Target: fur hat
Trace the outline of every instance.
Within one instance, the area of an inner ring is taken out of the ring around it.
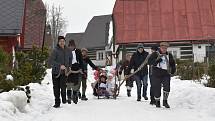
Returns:
[[[169,43],[167,42],[162,42],[161,41],[160,46],[164,46],[169,47]]]
[[[84,51],[88,52],[87,48],[82,48],[81,51],[83,52]]]

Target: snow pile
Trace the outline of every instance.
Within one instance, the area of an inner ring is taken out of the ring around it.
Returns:
[[[205,114],[203,115],[213,116],[215,120],[215,89],[213,88],[204,87],[203,85],[192,82],[194,81],[190,81],[186,80],[184,81],[177,79],[173,78],[174,81],[171,86],[172,87],[172,91],[170,97],[170,101],[174,104],[175,108],[179,108],[183,107],[189,109],[191,109],[195,111],[201,115]]]
[[[9,92],[5,92],[0,94],[0,120],[3,121],[8,121],[6,120],[10,121],[14,120],[14,121],[16,120],[16,116],[20,114],[20,112],[24,113],[25,112],[25,108],[27,104],[27,98],[25,92],[21,91],[11,91]]]
[[[26,104],[27,106],[27,99],[26,95],[24,91],[12,91],[8,92],[5,92],[0,95],[0,101],[4,101],[10,103],[12,103],[13,104],[15,108],[19,109],[20,111],[24,111],[25,109]]]
[[[5,80],[9,80],[13,81],[13,79],[12,75],[7,75]]]
[[[16,111],[17,113],[17,109],[14,105],[14,104],[8,101],[4,101],[0,100],[0,120],[3,121],[10,121],[14,120],[15,121],[15,116],[14,118]]]

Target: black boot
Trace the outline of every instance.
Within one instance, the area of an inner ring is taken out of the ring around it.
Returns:
[[[79,99],[83,98],[82,97],[80,91],[78,91],[77,94]]]
[[[143,86],[143,91],[142,95],[143,93],[142,97],[146,100],[148,100],[147,93],[147,86]]]
[[[141,101],[141,96],[138,96],[137,101]]]
[[[167,100],[163,100],[163,106],[166,108],[170,108],[170,107]]]
[[[154,97],[150,97],[151,101],[150,102],[151,105],[155,105],[155,98]]]
[[[88,99],[88,97],[87,99],[85,95],[82,95],[81,100],[83,100],[87,101]]]
[[[146,96],[143,97],[145,98],[143,99],[148,100],[148,97]]]
[[[157,108],[158,108],[162,107],[160,105],[160,98],[159,100],[155,100],[155,104]]]
[[[131,90],[128,90],[127,88],[127,96],[130,97],[131,97]]]
[[[60,104],[56,104],[52,107],[57,108],[61,107],[60,106]]]
[[[67,100],[68,104],[71,104],[72,96],[72,91],[71,90],[67,90]]]
[[[77,104],[78,100],[78,96],[76,91],[73,91],[73,103]]]
[[[167,101],[169,94],[169,92],[163,91],[163,106],[166,108],[170,108],[170,107]]]

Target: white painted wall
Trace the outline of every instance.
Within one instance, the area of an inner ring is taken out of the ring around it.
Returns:
[[[93,63],[98,66],[105,66],[106,62],[106,60],[92,60]]]
[[[175,55],[177,59],[180,59],[181,55],[180,51],[180,47],[169,47],[167,51],[172,53],[175,58]]]
[[[208,46],[208,44],[193,44],[193,50],[194,58],[194,62],[204,62],[204,58],[206,57],[206,46]],[[202,48],[199,48],[200,47]]]

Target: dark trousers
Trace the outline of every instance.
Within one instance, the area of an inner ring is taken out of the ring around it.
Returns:
[[[66,82],[65,84],[66,76],[64,75],[60,75],[60,77],[56,78],[56,75],[52,75],[53,87],[54,94],[55,98],[55,104],[59,104],[61,103],[60,99],[60,95],[61,93],[62,102],[66,103]]]
[[[152,78],[153,80],[152,75],[149,75],[150,83],[150,94],[151,100],[154,100],[154,93],[153,88],[152,85],[153,87],[152,82],[153,84]]]
[[[166,71],[166,74],[160,75],[153,74],[151,78],[152,80],[152,89],[154,93],[155,98],[160,98],[161,96],[161,88],[163,84],[163,91],[168,92],[170,92],[170,73],[169,75]]]
[[[141,89],[143,85],[143,91],[142,95],[143,97],[147,96],[147,92],[148,80],[148,75],[140,75],[142,76],[138,75],[134,75],[134,78],[136,82],[137,88],[137,94],[138,98],[141,98]]]
[[[82,88],[82,95],[86,95],[85,94],[87,86],[86,82],[87,83],[86,79],[87,80],[86,78],[82,78],[81,82]]]

